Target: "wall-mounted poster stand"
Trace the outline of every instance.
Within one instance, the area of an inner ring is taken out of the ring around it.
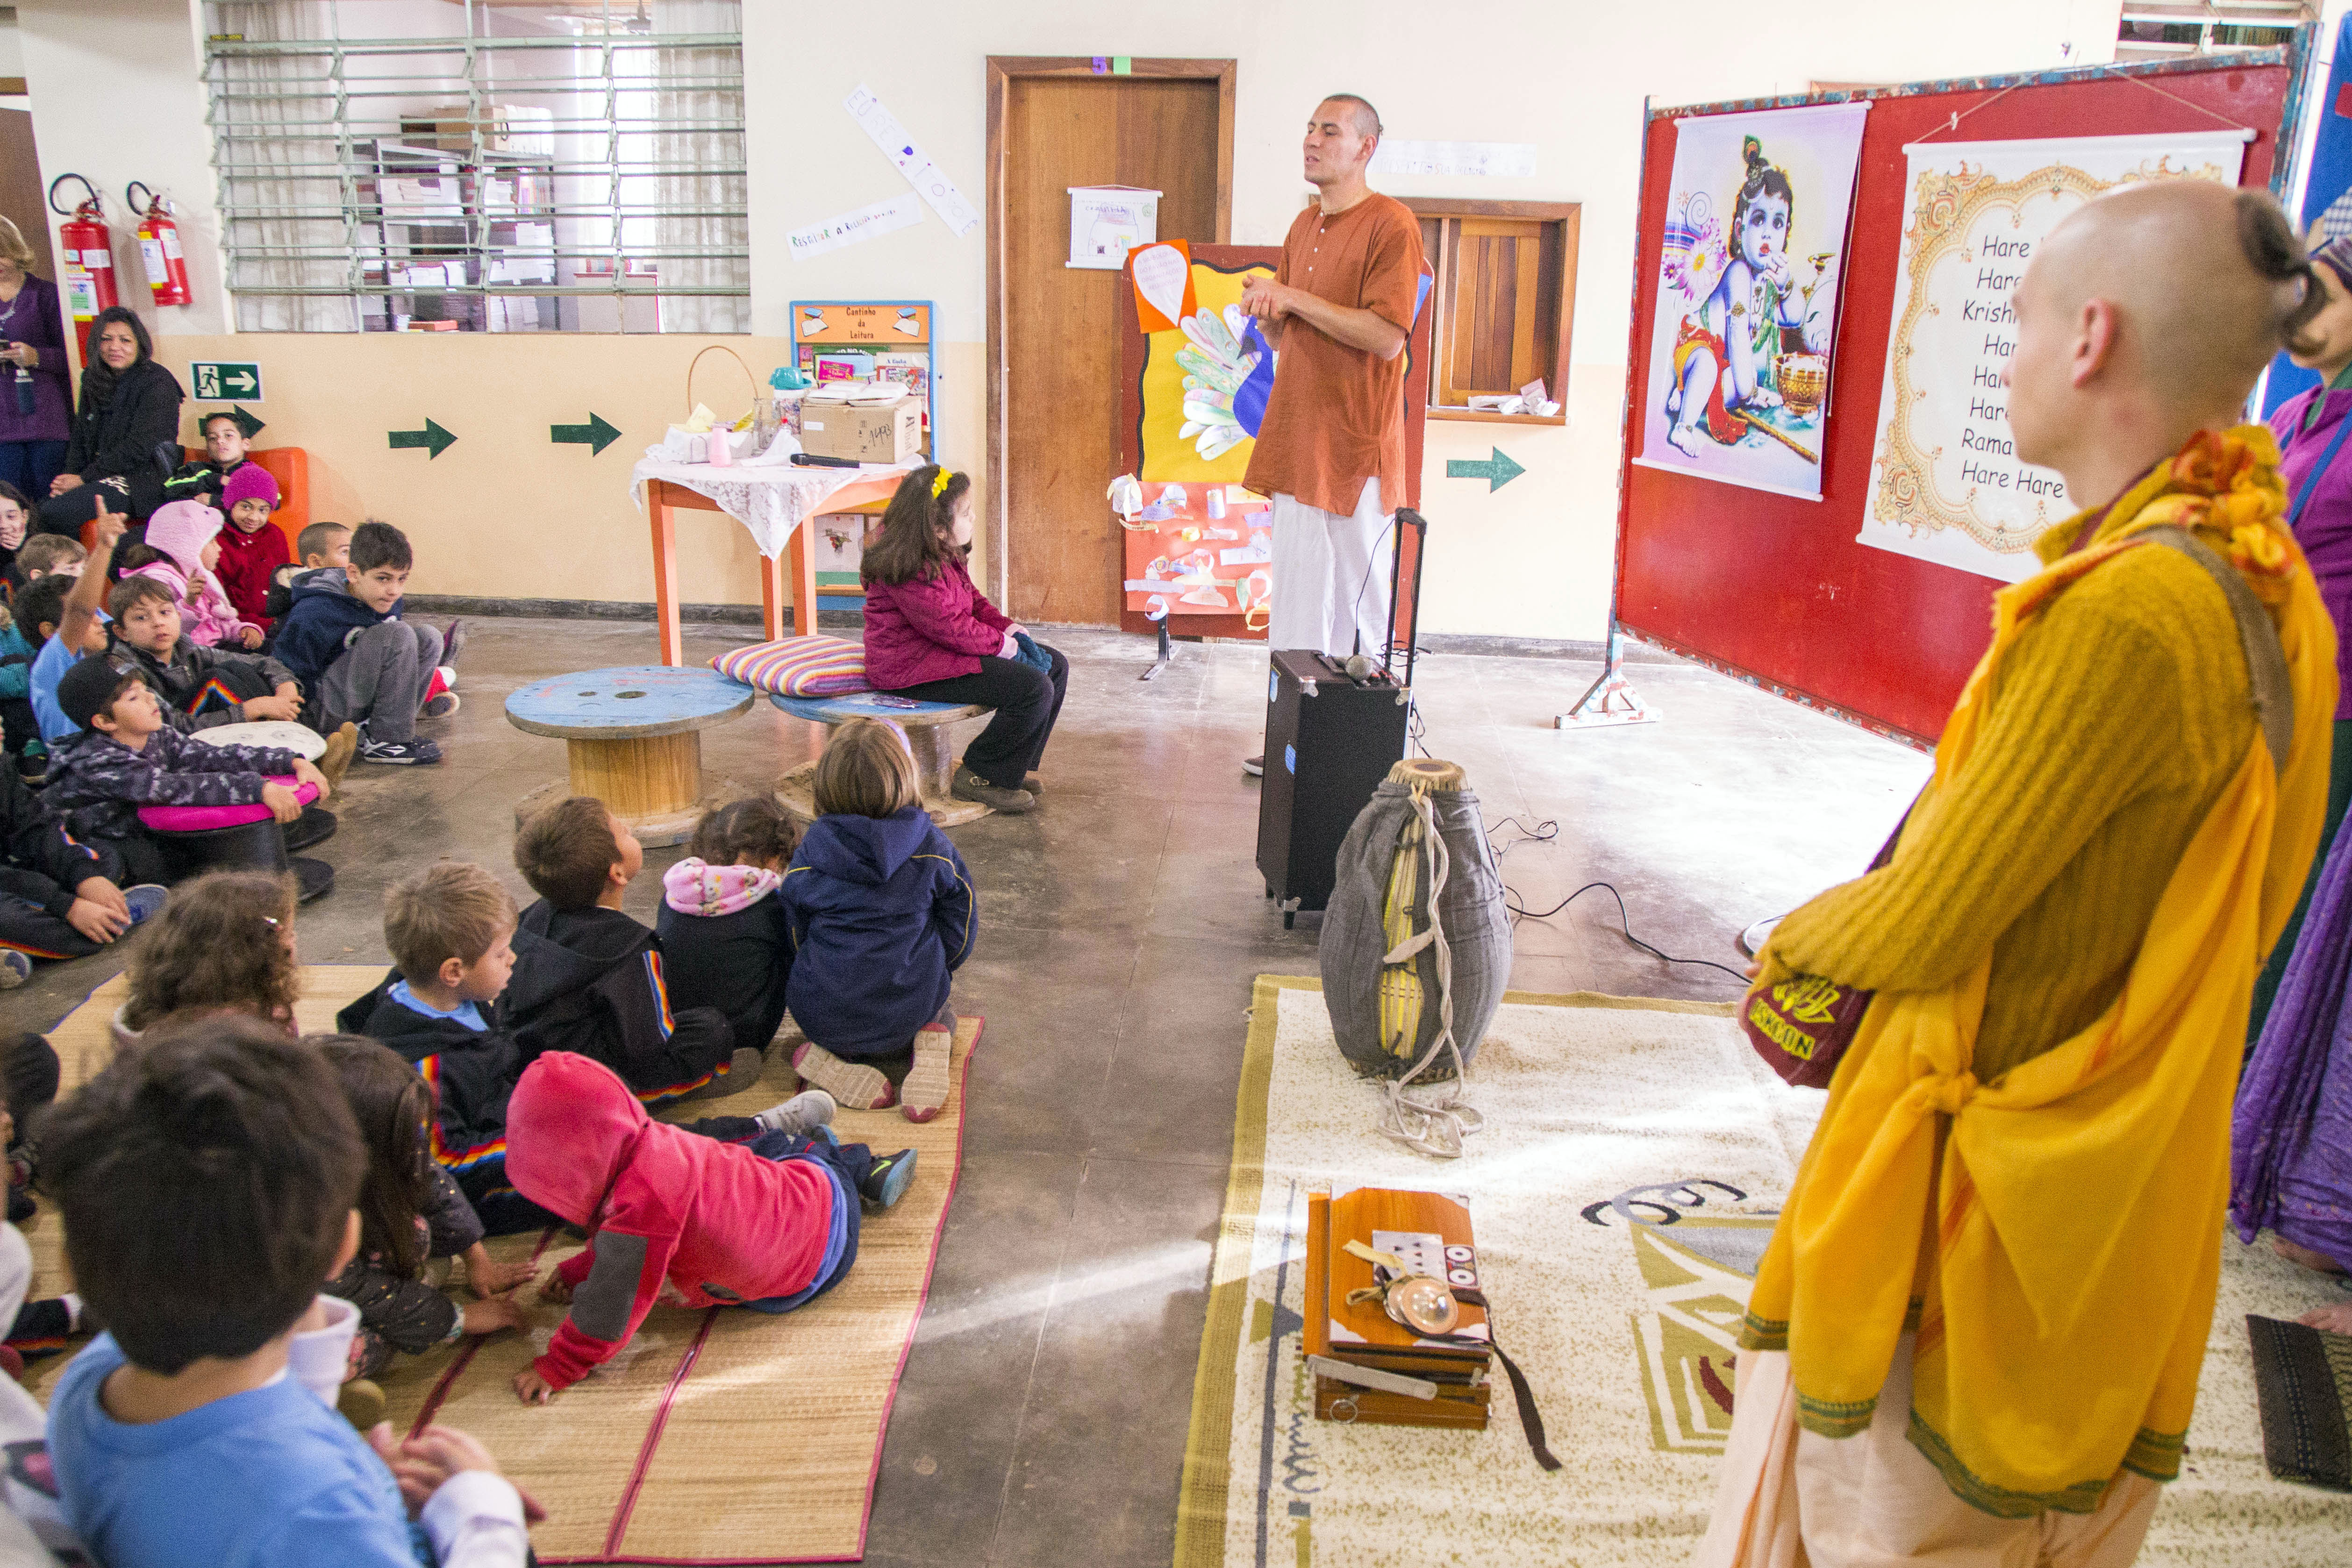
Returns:
[[[792,361],[802,374],[819,383],[853,381],[903,384],[921,409],[922,458],[929,462],[940,448],[937,424],[937,325],[933,304],[927,300],[797,300],[791,303]],[[810,519],[819,595],[861,595],[860,569],[866,526],[887,506],[882,503]]]
[[[1788,699],[1917,747],[1930,747],[1989,638],[1997,578],[1860,539],[1867,528],[1887,532],[1876,495],[1879,412],[1906,235],[1920,217],[1906,209],[1912,147],[2220,133],[2243,150],[2239,185],[2274,188],[2290,162],[2281,132],[2293,133],[2311,29],[2286,46],[2223,55],[1645,111],[1617,537],[1607,658],[1602,675],[1558,725],[1633,721],[1643,710],[1622,673],[1622,641],[1629,634]],[[1829,413],[1819,432],[1820,498],[1800,498],[1642,463],[1659,293],[1679,123],[1710,116],[1870,99],[1853,203]],[[1986,425],[2006,438],[2005,410],[1993,409]]]

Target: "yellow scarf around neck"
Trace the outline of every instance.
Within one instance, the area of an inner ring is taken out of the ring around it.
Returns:
[[[2002,1517],[2093,1511],[2119,1467],[2164,1481],[2177,1475],[2216,1294],[2231,1103],[2255,973],[2297,898],[2321,829],[2336,694],[2334,627],[2287,527],[2276,447],[2267,428],[2248,424],[2222,435],[2203,432],[2114,503],[2088,547],[2060,555],[2091,512],[2053,529],[2045,570],[1996,595],[1993,640],[1964,689],[1936,751],[1937,778],[1953,778],[1975,747],[2000,664],[2037,610],[2154,526],[2183,526],[2236,566],[2273,618],[2289,666],[2295,719],[2285,768],[2278,770],[2256,725],[2245,758],[2181,856],[2116,999],[2089,1028],[1985,1084],[1969,1072],[1991,955],[1946,990],[1878,995],[1833,1079],[1827,1105],[1756,1278],[1742,1346],[1789,1351],[1802,1425],[1822,1436],[1850,1437],[1868,1427],[1903,1331],[1916,1326],[1910,1438],[1969,1504]]]

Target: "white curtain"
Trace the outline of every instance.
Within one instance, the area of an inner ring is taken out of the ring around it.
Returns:
[[[229,282],[240,330],[359,331],[356,300],[331,291],[348,283],[341,186],[336,172],[341,145],[333,128],[302,124],[333,118],[331,63],[328,57],[227,57],[213,67],[231,94],[299,94],[230,98],[215,106],[215,158],[222,168],[224,235],[230,253]],[[261,43],[331,37],[327,6],[313,0],[225,0],[210,8],[213,29]],[[329,291],[314,295],[250,293],[262,287],[303,287]],[[326,253],[314,257],[284,254],[293,250]],[[286,210],[299,208],[316,215],[296,217]]]
[[[651,162],[667,171],[745,169],[745,140],[740,130],[706,130],[696,126],[740,126],[744,111],[742,89],[709,83],[740,80],[742,62],[740,47],[661,49],[654,76],[654,114],[663,128],[647,140]],[[725,216],[661,216],[653,225],[656,251],[748,252],[747,178],[741,173],[664,172],[651,183],[656,207],[665,212],[687,208],[724,209]],[[660,329],[674,332],[737,333],[750,331],[749,262],[743,255],[685,258],[665,254],[657,264],[662,287],[732,287],[736,295],[665,295],[660,302]],[[740,34],[740,0],[651,0],[650,17],[655,34]]]

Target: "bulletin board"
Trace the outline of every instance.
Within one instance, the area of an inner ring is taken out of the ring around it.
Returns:
[[[2293,128],[2308,28],[2289,46],[2223,56],[1653,110],[1646,116],[1622,451],[1613,619],[1626,632],[1790,698],[1913,744],[1931,743],[1990,638],[1994,579],[1858,543],[1874,479],[1874,447],[1904,230],[1908,143],[1946,136],[1975,142],[2215,130],[2224,120],[2251,128],[2239,183],[2273,187],[2286,165],[2280,127]],[[1637,464],[1654,326],[1655,289],[1679,120],[1862,98],[1870,99],[1854,198],[1838,344],[1840,387],[1822,450],[1821,499],[1799,499]]]
[[[1205,458],[1199,445],[1169,442],[1164,432],[1147,433],[1145,391],[1147,376],[1181,383],[1181,375],[1166,361],[1189,341],[1181,332],[1144,333],[1131,286],[1119,290],[1121,362],[1118,455],[1118,473],[1138,475],[1148,498],[1158,499],[1171,482],[1182,486],[1184,507],[1156,530],[1122,530],[1123,574],[1128,580],[1139,579],[1144,562],[1204,549],[1218,557],[1258,549],[1266,526],[1266,501],[1242,489],[1249,443]],[[1417,509],[1430,389],[1433,305],[1425,301],[1408,337],[1404,384],[1406,495],[1401,504]],[[1194,244],[1190,248],[1196,287],[1204,309],[1236,295],[1242,279],[1254,273],[1272,277],[1281,258],[1280,247]],[[1222,614],[1178,605],[1167,622],[1171,634],[1265,641],[1266,617],[1261,601],[1246,611]],[[1405,591],[1391,607],[1393,644],[1410,642],[1417,607],[1411,597],[1424,541],[1415,529],[1396,530]],[[1220,561],[1214,571],[1228,596],[1240,600],[1252,575],[1248,560]],[[1144,613],[1142,595],[1121,593],[1121,629],[1149,634],[1158,625]],[[1210,489],[1222,489],[1223,518],[1211,514]]]

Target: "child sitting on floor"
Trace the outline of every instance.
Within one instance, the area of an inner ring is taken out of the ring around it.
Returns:
[[[600,1062],[556,1051],[527,1068],[509,1105],[509,1172],[520,1192],[591,1234],[588,1247],[557,1265],[538,1287],[541,1301],[572,1306],[543,1354],[512,1381],[525,1403],[541,1403],[619,1352],[656,1302],[667,1298],[693,1308],[736,1304],[775,1314],[793,1309],[837,1282],[855,1260],[861,1202],[887,1209],[902,1197],[915,1173],[915,1150],[877,1158],[865,1145],[838,1145],[827,1125],[835,1107],[823,1092],[806,1092],[751,1117],[719,1117],[680,1126],[652,1121],[627,1085]]]
[[[29,747],[35,750],[37,760],[46,758],[30,699],[30,668],[39,646],[17,621],[18,609],[32,594],[20,591],[8,609],[0,609],[0,739],[10,758],[21,762]],[[52,622],[61,615],[62,591],[49,594],[48,617]],[[44,759],[32,770],[37,773],[46,768]]]
[[[272,574],[266,614],[273,622],[281,621],[291,607],[293,588],[298,584],[315,586],[342,580],[350,561],[352,529],[339,523],[324,521],[308,525],[297,538],[295,548],[299,562],[279,567]]]
[[[415,558],[404,534],[388,525],[369,521],[353,533],[342,582],[318,572],[294,590],[291,606],[278,629],[276,656],[302,681],[322,734],[346,721],[359,725],[361,761],[389,765],[433,764],[442,759],[438,746],[414,734],[415,720],[442,716],[458,710],[441,632],[401,618],[401,602]]]
[[[337,1029],[381,1041],[415,1067],[433,1087],[435,1118],[429,1140],[433,1160],[453,1178],[492,1236],[545,1225],[546,1212],[517,1196],[505,1174],[507,1104],[524,1061],[516,1041],[490,1015],[515,967],[516,905],[499,881],[477,865],[444,860],[389,890],[384,898],[383,931],[394,967],[375,988],[338,1012]]]
[[[926,465],[910,472],[898,486],[883,519],[881,537],[865,550],[860,570],[865,598],[866,677],[874,688],[924,701],[981,705],[996,710],[986,728],[971,742],[952,778],[952,794],[1009,814],[1033,810],[1042,783],[1034,776],[1062,707],[1067,679],[1067,662],[1058,652],[1038,643],[976,590],[964,565],[974,527],[971,476]]]
[[[427,1153],[433,1092],[416,1070],[380,1042],[346,1034],[311,1039],[337,1074],[368,1153],[368,1168],[360,1190],[361,1239],[358,1252],[325,1287],[326,1293],[352,1302],[360,1311],[359,1345],[351,1368],[353,1377],[373,1381],[388,1368],[395,1353],[415,1355],[460,1337],[527,1327],[526,1313],[509,1292],[534,1276],[529,1263],[509,1267],[492,1261],[484,1244],[484,1228],[453,1179]],[[462,1306],[422,1277],[427,1259],[463,1257],[475,1300]]]
[[[145,830],[138,812],[142,806],[216,806],[262,803],[280,823],[293,822],[303,810],[294,785],[311,784],[323,802],[333,786],[309,759],[284,748],[211,745],[179,734],[167,726],[153,691],[135,670],[120,669],[104,655],[89,655],[72,667],[58,684],[56,702],[78,733],[55,747],[47,800],[75,837],[97,850],[110,877],[118,883],[170,882],[184,873],[183,851]]]
[[[23,582],[28,583],[48,575],[79,577],[88,552],[79,540],[60,535],[37,534],[24,542],[16,552],[16,566],[21,571]]]
[[[787,995],[792,1015],[809,1039],[793,1057],[801,1076],[850,1109],[880,1109],[898,1103],[908,1121],[929,1122],[945,1104],[955,1016],[949,1001],[951,976],[970,954],[976,932],[977,903],[964,862],[922,806],[913,758],[901,730],[884,721],[855,717],[836,727],[817,766],[813,788],[818,817],[804,835],[778,893],[794,952]]]
[[[730,1018],[736,1047],[764,1052],[783,1020],[792,956],[782,908],[773,894],[797,847],[800,833],[771,796],[758,795],[723,806],[706,815],[696,828],[686,856],[664,873],[665,902],[656,921],[673,994],[682,1005],[715,1007]]]
[[[221,513],[197,502],[175,502],[159,508],[148,520],[144,543],[154,558],[127,568],[123,576],[150,578],[169,586],[180,606],[183,630],[192,641],[202,646],[238,646],[257,650],[265,637],[260,625],[241,619],[214,574],[222,549],[217,537],[224,524]]]
[[[29,498],[13,485],[0,481],[0,582],[10,595],[21,588],[26,580],[16,555],[24,544],[35,507]]]
[[[109,875],[106,862],[95,848],[78,840],[35,798],[13,768],[0,768],[0,989],[12,988],[31,976],[31,959],[58,960],[91,956],[162,907],[165,890],[152,884],[121,886]]]
[[[133,1044],[161,1023],[223,1013],[241,1014],[296,1033],[293,1008],[301,986],[295,936],[295,888],[290,878],[263,871],[228,871],[206,873],[179,889],[136,945],[128,968],[128,998],[110,1022],[118,1043]]]
[[[183,634],[179,598],[168,582],[135,572],[117,583],[107,598],[117,645],[157,694],[171,727],[184,733],[238,722],[298,719],[301,707],[300,690],[290,671],[269,657],[199,644]]]
[[[117,542],[125,535],[126,518],[107,509],[106,497],[96,497],[99,511],[95,523],[95,548],[57,603],[60,618],[53,623],[43,613],[28,626],[38,646],[28,680],[29,696],[43,741],[51,748],[78,732],[80,727],[64,716],[56,696],[60,680],[77,660],[89,653],[104,653],[110,645],[110,623],[102,606],[110,585],[106,577]],[[35,584],[27,589],[27,612],[31,613]]]
[[[659,937],[619,909],[624,893],[643,866],[643,847],[600,800],[577,795],[549,806],[526,821],[514,841],[514,863],[541,898],[522,913],[514,943],[517,957],[500,1010],[526,1061],[551,1050],[577,1051],[612,1068],[648,1103],[730,1092],[757,1078],[762,1062],[758,1050],[738,1051],[726,1015],[706,1006],[672,1009]]]
[[[282,500],[277,479],[258,464],[249,463],[236,469],[225,482],[219,505],[228,522],[217,537],[219,550],[215,575],[231,605],[244,621],[259,624],[267,633],[274,619],[267,612],[273,573],[290,562],[285,535],[270,519]]]
[[[521,1499],[478,1443],[458,1432],[432,1427],[402,1444],[380,1428],[374,1446],[288,1372],[289,1338],[315,1310],[320,1281],[339,1274],[357,1250],[365,1150],[336,1079],[314,1048],[249,1019],[204,1019],[123,1054],[53,1113],[44,1130],[45,1178],[62,1209],[70,1270],[94,1317],[108,1327],[62,1374],[50,1404],[47,1438],[68,1522],[99,1562],[152,1568],[220,1564],[411,1568],[421,1559],[404,1491],[441,1568],[522,1564],[528,1547]]]

